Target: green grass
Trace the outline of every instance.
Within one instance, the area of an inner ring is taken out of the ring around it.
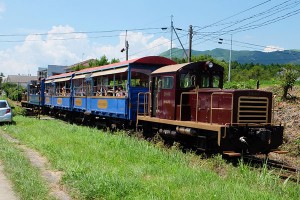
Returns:
[[[15,145],[7,141],[7,140],[0,136],[0,159],[4,167],[5,174],[12,182],[14,186],[14,191],[16,191],[21,199],[27,200],[34,199],[54,199],[48,196],[48,189],[42,179],[39,173],[39,170],[35,168],[30,165],[30,161],[24,156],[24,152],[20,151]]]
[[[251,170],[242,164],[237,168],[227,164],[219,157],[211,159],[202,159],[198,156],[191,154],[184,154],[177,150],[171,149],[157,148],[152,144],[136,138],[131,138],[121,133],[112,135],[95,129],[68,124],[55,120],[46,121],[16,116],[16,125],[7,127],[6,131],[30,147],[36,149],[49,159],[54,169],[64,171],[62,182],[66,185],[73,198],[80,199],[240,199],[300,199],[299,185],[288,182],[284,184],[277,178],[263,172],[259,173]]]

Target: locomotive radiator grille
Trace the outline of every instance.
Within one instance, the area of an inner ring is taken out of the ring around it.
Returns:
[[[267,97],[254,97],[242,96],[240,97],[239,98],[239,102],[237,122],[240,123],[267,123],[268,121],[268,107],[269,101]]]

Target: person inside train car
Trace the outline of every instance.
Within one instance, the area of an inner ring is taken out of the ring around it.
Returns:
[[[70,89],[66,89],[66,96],[70,96]]]
[[[79,93],[79,96],[86,96],[84,91],[83,90],[82,88]]]
[[[115,85],[113,88],[112,86],[109,90],[108,88],[107,95],[108,96],[115,96],[115,92],[117,89]]]
[[[122,86],[120,86],[119,86],[117,91],[116,89],[116,96],[119,97],[125,96],[125,91],[124,91]]]
[[[63,96],[67,96],[66,95],[65,87],[62,87],[61,91],[61,95]]]
[[[96,96],[102,96],[102,94],[100,90],[97,90],[96,92]]]

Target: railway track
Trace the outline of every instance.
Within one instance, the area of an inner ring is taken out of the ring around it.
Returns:
[[[295,168],[286,164],[287,163],[277,161],[275,160],[271,160],[267,158],[266,157],[262,158],[255,156],[244,156],[243,159],[249,166],[254,167],[267,167],[267,169],[271,170],[275,177],[276,176],[277,176],[284,180],[288,180],[299,183],[300,181],[300,170],[299,168]]]

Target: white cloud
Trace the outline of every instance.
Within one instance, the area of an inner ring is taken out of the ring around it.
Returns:
[[[2,15],[6,10],[5,4],[2,2],[0,2],[0,21],[2,19]]]
[[[4,12],[5,12],[6,8],[4,3],[2,2],[0,2],[0,14]]]
[[[266,52],[283,51],[284,51],[284,48],[279,47],[271,45],[268,46],[266,46],[263,51]]]
[[[36,75],[38,67],[45,67],[50,64],[63,65],[69,65],[91,58],[99,58],[105,54],[109,59],[116,58],[121,60],[125,60],[125,52],[121,53],[120,50],[125,47],[124,36],[125,33],[121,33],[118,39],[117,44],[113,45],[108,44],[104,45],[101,45],[91,42],[86,33],[74,33],[75,31],[73,27],[67,26],[53,26],[47,33],[46,35],[28,35],[22,43],[5,50],[0,50],[0,72],[4,72],[4,75],[19,74],[29,74]],[[129,50],[129,59],[149,55],[156,55],[168,49],[170,41],[164,37],[156,38],[152,35],[146,35],[140,32],[128,32]],[[69,33],[67,34],[60,34],[62,33]]]

